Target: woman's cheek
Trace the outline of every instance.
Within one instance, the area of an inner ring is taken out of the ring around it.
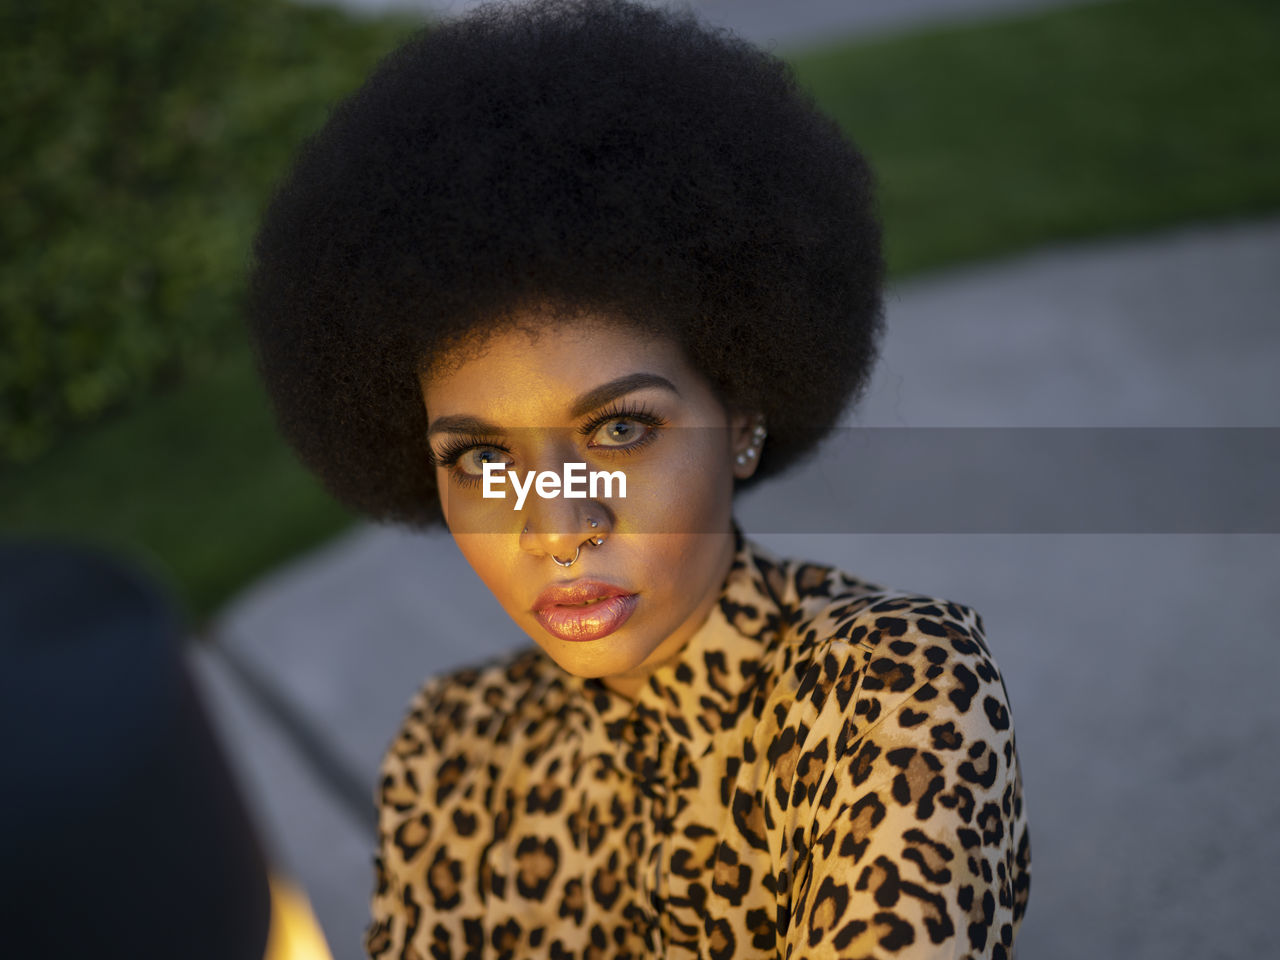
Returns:
[[[481,485],[460,484],[445,471],[439,480],[442,507],[448,527],[456,535],[510,533],[513,516],[513,500],[508,497],[498,498],[483,498]]]

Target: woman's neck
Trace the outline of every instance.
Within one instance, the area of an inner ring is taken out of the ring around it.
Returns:
[[[640,691],[655,671],[681,657],[690,640],[705,623],[723,591],[725,582],[731,569],[736,550],[735,536],[730,532],[726,536],[717,557],[718,576],[713,577],[713,588],[708,591],[688,618],[642,662],[630,671],[601,678],[601,682],[613,693],[633,702],[637,699]]]

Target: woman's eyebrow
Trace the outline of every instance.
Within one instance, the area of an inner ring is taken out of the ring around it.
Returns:
[[[614,379],[591,390],[576,399],[570,408],[570,417],[576,419],[621,396],[639,389],[654,387],[666,389],[680,397],[680,392],[670,380],[657,374],[639,372]],[[428,436],[443,432],[483,434],[501,434],[503,429],[471,415],[450,415],[437,418],[429,425]]]
[[[670,380],[657,374],[640,372],[620,377],[601,385],[582,395],[575,401],[570,410],[570,418],[576,419],[618,397],[636,390],[649,387],[658,387],[671,391],[680,397],[680,392]]]
[[[502,432],[500,428],[470,415],[451,415],[437,418],[430,423],[428,430],[428,437],[438,433],[447,432],[481,434],[496,434]]]

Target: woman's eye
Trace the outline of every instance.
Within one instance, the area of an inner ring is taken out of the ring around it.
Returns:
[[[598,428],[589,444],[596,446],[628,446],[643,438],[652,427],[632,418],[626,417],[618,417],[605,422]]]
[[[502,451],[495,448],[479,447],[467,451],[458,457],[456,464],[457,469],[468,476],[483,477],[484,473],[484,464],[489,462],[504,463],[509,467],[513,461]]]

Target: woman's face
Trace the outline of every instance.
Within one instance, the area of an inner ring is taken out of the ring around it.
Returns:
[[[548,324],[534,336],[517,327],[493,334],[480,353],[451,358],[421,381],[443,512],[455,541],[473,568],[515,622],[567,672],[599,678],[618,693],[632,698],[654,668],[677,653],[710,613],[733,559],[732,496],[734,478],[749,476],[757,460],[738,465],[735,457],[750,445],[754,417],[728,411],[674,343],[597,319]],[[529,471],[563,478],[565,463],[584,464],[574,485],[588,495],[580,498],[559,495],[549,477],[530,484]],[[599,595],[587,580],[615,587],[618,596],[584,605],[554,588],[576,583]],[[611,492],[598,485],[593,496],[587,479],[595,471],[622,472],[626,478],[625,498],[616,476]],[[484,463],[502,464],[488,490],[502,497],[484,497]]]

